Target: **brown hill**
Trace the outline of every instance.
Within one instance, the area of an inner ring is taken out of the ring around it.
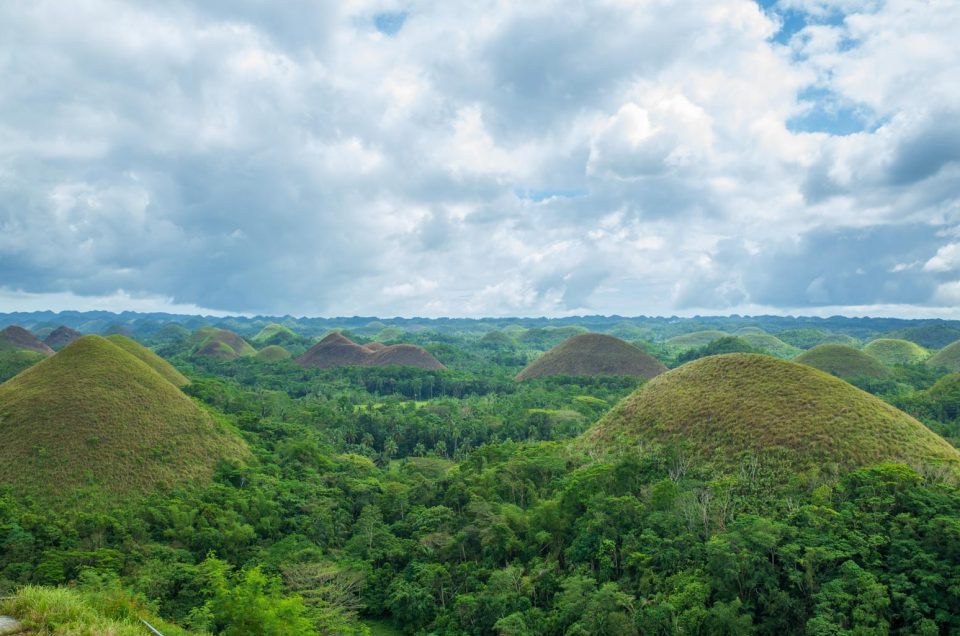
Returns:
[[[331,333],[297,359],[297,363],[304,367],[327,368],[346,366],[410,366],[426,369],[441,369],[446,368],[423,348],[412,345],[402,345],[385,346],[380,343],[372,343],[381,347],[372,349],[368,346],[360,346],[339,333]]]
[[[514,378],[519,381],[535,378],[563,375],[579,376],[594,375],[621,375],[642,377],[648,379],[667,371],[666,366],[644,351],[624,341],[609,335],[591,333],[573,336],[540,356]]]
[[[367,349],[374,352],[382,350],[388,346],[380,342],[370,342],[363,345]]]
[[[23,328],[16,325],[11,325],[0,331],[0,345],[5,349],[13,349],[37,352],[49,356],[53,355],[54,351],[48,346],[39,340],[30,332]]]
[[[209,328],[201,328],[195,333],[194,338],[198,343],[194,351],[194,355],[217,358],[223,360],[232,360],[240,357],[256,355],[256,350],[239,335],[229,330]]]
[[[59,326],[46,337],[42,342],[55,351],[58,351],[66,346],[76,339],[82,336],[81,332],[65,326]]]

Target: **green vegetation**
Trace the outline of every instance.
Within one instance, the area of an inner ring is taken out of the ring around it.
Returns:
[[[826,344],[817,346],[797,356],[794,361],[832,374],[845,379],[870,378],[874,379],[887,378],[891,376],[891,371],[874,358],[861,351],[847,346]]]
[[[194,345],[194,354],[198,356],[209,357],[222,360],[228,360],[246,356],[255,356],[256,350],[248,343],[235,333],[224,329],[201,328],[194,333],[191,339]]]
[[[34,337],[31,333],[17,326],[10,326],[0,331],[0,382],[3,382],[35,364],[53,354],[52,350]]]
[[[106,338],[109,342],[136,357],[177,387],[182,387],[189,384],[189,380],[165,360],[152,351],[128,337],[120,335],[111,335]]]
[[[788,359],[792,358],[800,353],[800,349],[789,344],[759,328],[747,327],[737,331],[735,335],[743,339],[753,347],[762,352],[779,358]]]
[[[693,349],[689,349],[679,354],[676,360],[679,365],[694,360],[709,356],[733,353],[761,353],[744,339],[738,336],[726,336],[711,342],[705,346]]]
[[[839,344],[854,347],[859,347],[859,341],[854,337],[844,334],[830,332],[814,328],[800,328],[798,329],[790,329],[782,331],[776,334],[779,339],[784,342],[800,349],[809,349],[821,344]]]
[[[581,445],[616,454],[641,442],[674,445],[689,444],[689,452],[709,460],[716,454],[721,462],[741,463],[745,453],[769,457],[777,451],[785,451],[782,460],[799,469],[832,466],[849,468],[887,461],[948,463],[960,469],[960,453],[910,416],[830,375],[802,365],[755,354],[734,354],[702,358],[652,380],[617,406],[583,437]]]
[[[669,349],[676,350],[683,350],[703,347],[720,338],[727,337],[732,335],[726,332],[715,330],[705,330],[676,336],[668,339],[665,344]]]
[[[267,325],[251,339],[255,343],[263,345],[272,344],[282,344],[288,341],[295,341],[299,337],[289,327],[276,323],[271,323]]]
[[[957,340],[934,354],[926,360],[926,364],[932,367],[945,369],[951,372],[956,372],[960,371],[960,340]]]
[[[59,326],[44,338],[43,342],[53,350],[58,351],[74,340],[82,335],[80,332],[65,326]]]
[[[539,357],[516,376],[516,380],[520,381],[536,378],[555,376],[605,375],[635,376],[649,379],[667,370],[663,364],[645,352],[617,338],[600,334],[582,334],[570,338]]]
[[[256,358],[261,361],[270,363],[290,359],[292,354],[280,345],[268,345],[262,349],[256,354]]]
[[[81,490],[89,486],[93,493],[142,493],[176,484],[211,478],[218,459],[244,457],[244,444],[224,426],[216,422],[161,375],[141,361],[100,336],[86,336],[0,386],[0,480],[19,493],[28,493],[45,499],[84,500]]]
[[[882,338],[871,341],[864,346],[863,352],[873,357],[885,365],[889,366],[914,364],[924,361],[930,354],[924,348],[910,341],[899,339]]]
[[[955,341],[960,340],[960,327],[936,322],[931,324],[907,328],[891,332],[887,337],[908,340],[928,349],[940,349]]]
[[[404,366],[425,369],[437,370],[445,368],[436,358],[423,348],[415,345],[403,344],[383,346],[378,343],[370,343],[379,346],[359,345],[340,333],[334,331],[295,360],[300,366],[311,368],[330,368],[356,366],[369,367]]]

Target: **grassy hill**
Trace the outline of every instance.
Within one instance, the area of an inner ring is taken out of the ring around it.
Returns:
[[[762,454],[782,448],[784,460],[799,469],[825,465],[848,468],[886,461],[945,463],[960,467],[960,452],[912,417],[833,376],[810,367],[758,354],[732,354],[703,358],[656,377],[622,401],[579,439],[580,447],[604,453],[619,453],[640,443],[687,444],[695,455],[733,464],[738,453],[748,451]]]
[[[0,330],[0,383],[54,354],[53,350],[33,336],[30,332],[16,325],[12,325]]]
[[[252,356],[256,354],[256,350],[239,335],[229,330],[204,327],[195,332],[192,339],[195,345],[193,351],[194,355],[209,357],[226,360],[235,359],[239,357]]]
[[[864,346],[863,352],[867,354],[888,366],[913,364],[924,361],[930,354],[926,349],[908,340],[887,338],[882,338],[871,341]]]
[[[951,343],[960,339],[960,328],[938,323],[902,329],[889,333],[886,337],[908,340],[929,349],[939,349],[945,347]]]
[[[676,350],[683,350],[703,347],[720,338],[726,337],[732,334],[717,330],[704,330],[672,337],[665,342],[666,346],[671,349]]]
[[[43,342],[54,351],[60,350],[74,340],[82,336],[82,333],[67,326],[59,326],[44,338]]]
[[[934,354],[926,360],[926,364],[935,368],[943,368],[953,372],[960,372],[960,339],[948,345]]]
[[[746,327],[736,331],[735,335],[745,340],[751,346],[763,352],[773,356],[785,359],[793,358],[801,352],[800,348],[795,347],[768,333],[761,329],[753,327]]]
[[[891,371],[874,358],[860,350],[842,345],[825,344],[817,346],[796,357],[794,361],[832,374],[842,378],[885,378],[891,375]]]
[[[261,361],[270,363],[292,358],[290,352],[281,346],[277,345],[268,345],[262,349],[256,354],[256,358]]]
[[[425,369],[441,369],[445,368],[437,359],[424,349],[418,346],[406,344],[386,346],[379,343],[358,344],[337,332],[332,332],[295,360],[303,367],[329,368],[347,366],[410,366]]]
[[[800,349],[809,349],[821,344],[840,344],[853,347],[859,347],[859,342],[855,337],[840,333],[835,333],[813,328],[797,328],[785,330],[776,334],[777,337],[784,342]]]
[[[600,375],[621,375],[651,378],[668,370],[663,364],[649,354],[630,344],[612,336],[600,334],[581,334],[568,339],[536,359],[514,378],[519,381],[535,378],[563,375],[579,376]]]
[[[183,387],[191,382],[182,374],[168,362],[154,352],[133,340],[121,335],[112,335],[105,338],[109,341],[142,361],[177,387]]]
[[[100,336],[83,336],[54,355],[0,386],[0,480],[18,492],[48,499],[68,499],[78,488],[91,487],[96,492],[129,495],[210,477],[220,457],[245,457],[246,446],[238,436],[217,423],[176,387],[142,361]]]

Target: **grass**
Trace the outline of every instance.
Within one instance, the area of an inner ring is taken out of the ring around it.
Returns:
[[[800,349],[809,349],[821,344],[840,344],[855,347],[859,347],[859,341],[855,338],[845,334],[835,333],[813,328],[797,328],[783,331],[776,334],[780,340]]]
[[[105,338],[112,344],[135,356],[177,387],[185,386],[191,382],[169,363],[154,352],[128,337],[120,335],[112,335]]]
[[[940,349],[960,339],[960,329],[944,324],[935,323],[915,327],[905,328],[886,335],[890,338],[899,338],[908,340],[929,349]]]
[[[698,359],[652,380],[626,398],[579,439],[578,446],[603,453],[618,453],[642,443],[689,444],[693,454],[732,463],[740,452],[749,451],[761,456],[776,450],[785,450],[787,461],[799,470],[819,466],[855,467],[886,461],[913,463],[944,463],[960,468],[960,451],[905,413],[839,379],[810,367],[758,354],[732,354]]]
[[[361,346],[337,332],[333,332],[296,359],[297,363],[304,367],[329,368],[348,366],[408,366],[425,369],[446,369],[432,354],[421,347],[407,344],[384,346],[373,350],[367,346]]]
[[[776,357],[784,359],[789,359],[794,357],[799,354],[801,350],[758,328],[752,327],[746,327],[737,331],[735,335],[743,339],[751,346],[763,352]]]
[[[300,342],[303,338],[288,327],[277,323],[270,323],[261,329],[256,335],[250,340],[259,346],[270,345],[283,345]]]
[[[32,636],[68,635],[73,636],[143,636],[148,632],[138,618],[143,617],[167,636],[189,636],[190,633],[156,618],[138,600],[125,593],[113,590],[103,593],[86,592],[74,588],[60,587],[27,586],[20,589],[12,599],[0,601],[0,613],[14,616],[27,628]]]
[[[243,458],[249,453],[241,439],[225,425],[215,421],[177,388],[142,361],[100,336],[83,336],[55,354],[0,386],[0,482],[11,485],[16,492],[46,499],[67,500],[84,491],[121,495],[134,494],[210,477],[219,458]]]
[[[908,340],[888,338],[882,338],[871,341],[863,347],[863,351],[883,364],[889,366],[914,364],[925,360],[930,354],[926,349]]]
[[[794,361],[832,374],[842,378],[885,378],[891,376],[891,371],[880,362],[862,351],[842,345],[824,344],[816,347],[796,357]]]
[[[726,337],[732,334],[717,330],[706,330],[681,335],[670,338],[665,343],[668,348],[677,351],[703,347],[720,338]]]
[[[4,382],[37,363],[48,358],[45,354],[27,350],[11,349],[0,348],[0,382]]]
[[[277,362],[283,360],[289,359],[291,356],[290,352],[278,345],[269,345],[259,351],[256,355],[257,359],[264,362]]]
[[[959,340],[948,345],[936,353],[926,360],[926,364],[932,367],[946,369],[952,372],[960,372],[960,340]]]
[[[252,356],[256,355],[256,350],[240,336],[233,332],[228,330],[209,327],[202,327],[194,333],[192,340],[195,344],[194,354],[197,355],[222,359],[234,359],[239,357]]]
[[[540,356],[516,376],[516,380],[521,381],[536,378],[558,376],[618,375],[651,378],[667,370],[665,366],[655,358],[635,346],[612,336],[600,334],[582,334],[570,338]]]

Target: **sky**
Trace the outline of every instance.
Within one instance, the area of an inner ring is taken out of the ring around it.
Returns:
[[[671,315],[754,313],[960,317],[960,4],[954,0],[342,0],[162,2],[34,0],[0,3],[0,310],[91,309],[292,315],[466,316]]]

